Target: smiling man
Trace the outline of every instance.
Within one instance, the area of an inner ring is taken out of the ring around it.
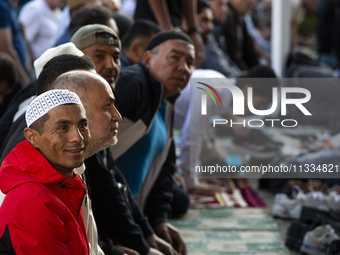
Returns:
[[[104,78],[110,85],[114,89],[116,83],[120,72],[120,58],[121,44],[119,39],[117,35],[113,30],[106,26],[97,24],[92,25],[87,25],[79,29],[71,38],[71,42],[75,44],[77,48],[81,50],[85,55],[91,58],[96,67],[96,72]]]
[[[0,210],[0,254],[71,254],[80,255],[89,254],[89,247],[82,213],[80,209],[86,191],[83,180],[72,171],[83,164],[90,135],[87,125],[85,110],[78,96],[74,93],[67,90],[53,90],[44,93],[34,99],[30,104],[26,112],[27,127],[24,132],[27,140],[20,143],[5,159],[0,170],[0,189],[6,195]]]

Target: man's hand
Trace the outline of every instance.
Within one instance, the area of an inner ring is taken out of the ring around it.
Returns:
[[[157,235],[173,246],[177,251],[179,254],[183,255],[187,255],[187,250],[186,245],[178,229],[166,222],[159,222],[154,225],[154,229]]]
[[[120,250],[124,252],[125,254],[130,255],[140,255],[138,252],[129,248],[118,245],[116,247]]]
[[[164,255],[164,253],[160,252],[160,251],[154,248],[150,248],[149,253],[148,251],[147,255]]]
[[[151,235],[145,238],[146,242],[148,243],[150,247],[154,248],[162,252],[166,255],[178,255],[178,254],[170,244],[165,241],[154,234]]]

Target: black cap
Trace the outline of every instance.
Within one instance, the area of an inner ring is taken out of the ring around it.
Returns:
[[[193,45],[193,43],[190,37],[186,34],[184,32],[171,30],[172,31],[167,31],[161,32],[155,35],[150,41],[147,46],[145,51],[150,51],[159,45],[169,40],[175,39],[184,41],[192,45]]]

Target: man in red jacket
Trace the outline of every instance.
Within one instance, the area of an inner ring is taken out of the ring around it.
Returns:
[[[74,173],[72,169],[82,166],[88,143],[89,132],[84,108],[78,96],[74,93],[67,90],[50,90],[35,98],[30,104],[26,112],[27,128],[23,131],[27,141],[21,142],[5,159],[0,169],[0,188],[3,193],[7,194],[0,209],[0,254],[46,254],[51,255],[56,254],[89,255],[89,247],[81,209],[82,201],[87,190],[80,176]]]

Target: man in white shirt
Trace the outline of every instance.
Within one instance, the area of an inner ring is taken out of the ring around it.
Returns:
[[[59,21],[61,17],[61,11],[66,5],[66,0],[33,0],[25,5],[21,11],[19,15],[19,21],[24,27],[25,36],[33,55],[32,60],[36,59],[44,52],[51,47],[52,47],[55,40],[55,36],[57,32]]]

